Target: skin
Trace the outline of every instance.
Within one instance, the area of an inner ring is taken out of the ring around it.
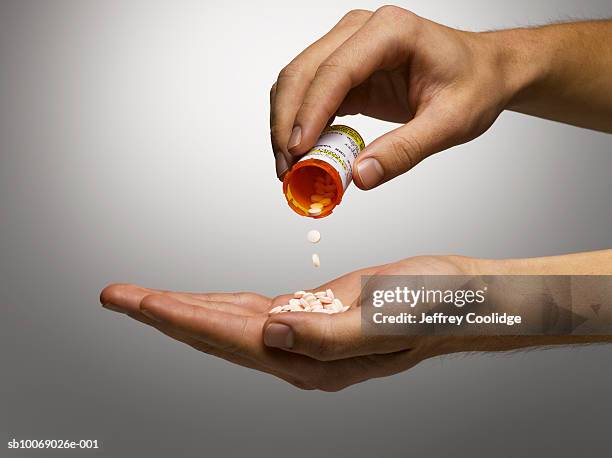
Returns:
[[[606,132],[612,132],[612,49],[612,21],[591,21],[482,33],[466,32],[441,25],[394,6],[386,6],[374,11],[356,10],[348,13],[324,36],[303,51],[282,69],[271,91],[271,138],[278,178],[282,178],[289,167],[313,146],[325,126],[337,116],[360,114],[402,125],[371,142],[355,161],[353,173],[356,185],[362,189],[371,189],[409,170],[428,156],[476,138],[487,130],[503,110],[507,109]]]
[[[122,313],[198,350],[240,365],[272,374],[300,388],[336,391],[368,379],[387,376],[404,371],[431,357],[465,351],[504,351],[533,346],[606,342],[612,341],[612,336],[533,336],[525,337],[503,336],[455,337],[451,336],[364,336],[361,332],[361,319],[357,301],[361,286],[361,275],[466,275],[497,274],[599,274],[612,275],[612,250],[537,259],[495,261],[453,256],[431,256],[410,258],[394,263],[358,270],[313,289],[320,290],[331,288],[344,304],[351,304],[351,309],[345,313],[333,315],[297,312],[268,316],[268,312],[273,306],[286,304],[291,295],[287,294],[271,298],[252,293],[186,293],[158,290],[125,284],[110,285],[101,292],[100,300],[107,309]],[[277,326],[290,328],[292,338],[278,340]]]
[[[487,130],[501,112],[507,109],[611,133],[612,129],[612,21],[595,21],[484,33],[465,32],[434,23],[398,7],[386,6],[374,12],[360,10],[348,12],[332,30],[297,56],[280,73],[270,92],[270,120],[272,145],[279,179],[299,157],[311,148],[325,126],[337,116],[360,113],[369,117],[404,124],[370,143],[354,163],[354,181],[361,189],[371,189],[405,172],[430,155],[475,138]],[[457,337],[449,336],[374,337],[361,335],[358,303],[362,275],[384,274],[391,275],[595,274],[612,275],[612,250],[598,252],[522,260],[484,260],[453,256],[417,257],[352,272],[313,290],[331,288],[344,303],[353,305],[348,312],[335,315],[296,312],[267,316],[272,307],[287,303],[290,294],[271,298],[252,293],[180,293],[124,284],[108,285],[99,298],[107,309],[125,314],[203,352],[277,376],[300,388],[335,391],[371,378],[391,375],[408,369],[429,357],[467,351],[503,351],[534,346],[610,342],[612,336]]]

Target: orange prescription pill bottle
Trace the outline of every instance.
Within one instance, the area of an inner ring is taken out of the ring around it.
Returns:
[[[365,144],[359,133],[350,127],[342,125],[334,125],[326,128],[313,148],[300,159],[286,174],[283,181],[283,191],[290,207],[300,215],[316,218],[321,218],[331,214],[334,208],[340,204],[344,193],[352,180],[352,166],[356,157],[365,148]]]

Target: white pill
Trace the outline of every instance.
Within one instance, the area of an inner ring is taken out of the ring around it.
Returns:
[[[345,306],[344,308],[343,306],[342,312],[346,312],[350,307],[351,306]]]
[[[307,299],[301,298],[300,301],[301,306],[306,307],[310,306],[309,305],[309,301],[305,300]]]
[[[319,299],[322,304],[330,304],[334,301],[332,299],[326,296],[327,297],[322,297]]]
[[[296,298],[293,298],[289,300],[289,305],[296,306],[296,305],[300,305],[300,300]]]
[[[322,209],[320,208],[310,208],[308,211],[309,214],[315,216],[319,215],[322,211]]]
[[[294,297],[298,299],[304,296],[307,293],[304,291],[299,291],[294,293]]]
[[[331,289],[327,288],[329,289],[326,289],[326,296],[333,300],[334,298],[335,300],[335,297]]]
[[[326,296],[326,292],[322,291],[319,291],[315,293],[315,296],[318,298],[324,297]]]
[[[320,259],[318,255],[316,253],[312,255],[312,262],[313,266],[317,268],[320,267]]]
[[[282,307],[281,306],[277,306],[275,307],[268,312],[271,314],[279,313],[281,311]]]
[[[310,230],[307,234],[307,238],[309,242],[314,244],[319,242],[321,238],[321,235],[319,231],[315,230]]]

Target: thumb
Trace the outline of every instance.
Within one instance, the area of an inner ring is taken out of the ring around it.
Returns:
[[[362,189],[371,189],[409,170],[428,156],[454,145],[452,138],[450,126],[444,122],[441,116],[435,116],[433,108],[418,114],[408,123],[387,133],[373,141],[359,156],[353,165],[354,179],[357,186]]]
[[[264,342],[266,346],[273,347],[305,355],[321,361],[328,361],[373,354],[390,353],[408,348],[406,339],[401,336],[368,336],[361,333],[361,315],[359,309],[353,309],[346,312],[335,314],[311,313],[284,313],[271,316],[264,325]]]

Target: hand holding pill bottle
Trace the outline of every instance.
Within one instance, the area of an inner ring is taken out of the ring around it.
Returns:
[[[300,159],[285,175],[283,182],[283,191],[290,207],[298,214],[314,218],[321,218],[331,214],[334,208],[339,205],[345,192],[352,180],[352,166],[359,153],[365,148],[365,144],[358,132],[348,126],[340,125],[334,125],[326,128],[313,148]]]

